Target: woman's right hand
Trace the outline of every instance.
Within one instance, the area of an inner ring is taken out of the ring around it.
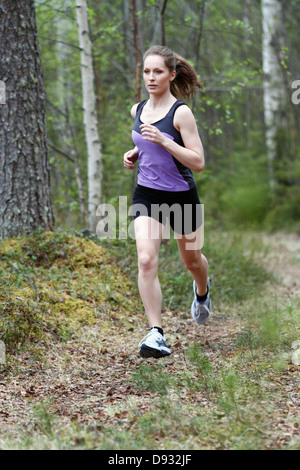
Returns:
[[[130,169],[134,169],[134,163],[137,161],[138,157],[138,150],[136,146],[135,148],[129,151],[124,154],[124,167]]]

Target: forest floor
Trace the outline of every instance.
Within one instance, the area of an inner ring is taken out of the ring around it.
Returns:
[[[101,317],[92,324],[82,326],[78,332],[61,341],[57,341],[53,331],[51,344],[41,341],[38,347],[22,348],[8,359],[9,364],[0,371],[0,449],[250,449],[299,449],[299,416],[300,406],[299,381],[300,367],[291,361],[292,343],[278,339],[267,344],[259,334],[262,325],[252,328],[250,319],[258,304],[257,299],[252,298],[233,306],[217,303],[207,324],[201,327],[195,326],[188,313],[168,309],[164,311],[165,334],[173,355],[161,360],[142,360],[138,354],[138,343],[146,333],[146,322],[142,312],[130,312],[126,321],[120,325],[114,315],[110,316],[110,323],[104,329]],[[296,235],[263,234],[263,241],[270,248],[260,261],[266,269],[275,275],[275,281],[266,283],[259,303],[274,313],[287,312],[293,312],[300,307],[300,237]]]

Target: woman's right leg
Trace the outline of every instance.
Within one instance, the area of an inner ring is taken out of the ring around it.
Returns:
[[[161,328],[162,293],[158,277],[158,259],[161,242],[164,229],[164,225],[150,217],[144,216],[139,216],[135,221],[134,225],[138,258],[138,286],[141,297],[149,323],[150,328],[156,326]]]

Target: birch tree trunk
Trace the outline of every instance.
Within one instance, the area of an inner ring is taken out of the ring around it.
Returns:
[[[48,156],[45,111],[46,96],[44,90],[39,49],[38,45],[36,20],[33,0],[0,0],[0,77],[6,85],[6,103],[0,105],[0,239],[17,236],[29,233],[38,228],[46,230],[53,229],[54,219],[52,208]]]
[[[59,106],[64,111],[59,113],[64,114],[65,121],[63,126],[59,125],[59,120],[57,120],[57,128],[60,135],[61,142],[64,142],[67,147],[66,152],[55,149],[58,154],[63,156],[68,155],[74,163],[74,171],[76,178],[78,192],[80,213],[80,220],[82,224],[86,224],[87,221],[86,206],[84,186],[80,164],[79,155],[77,151],[74,133],[72,125],[70,121],[70,115],[68,103],[66,96],[67,89],[72,87],[70,80],[66,75],[69,72],[61,65],[57,70],[57,95],[60,99]],[[60,64],[68,63],[69,55],[63,41],[66,34],[73,26],[70,22],[66,15],[62,15],[56,22],[57,36],[57,44],[56,48],[57,52],[57,58]],[[56,110],[54,107],[52,113],[56,114]],[[57,170],[57,172],[62,170]]]
[[[96,212],[97,208],[100,204],[101,200],[102,159],[102,149],[97,127],[97,107],[96,98],[94,90],[94,76],[92,54],[92,48],[89,34],[88,15],[87,0],[76,0],[76,9],[79,39],[79,43],[81,51],[81,66],[82,84],[83,106],[84,122],[88,156],[88,207],[89,225],[91,230],[95,231],[97,223]]]
[[[284,44],[284,30],[282,22],[282,4],[281,0],[261,0],[262,16],[263,44],[262,43],[263,55],[264,93],[264,114],[266,130],[266,143],[268,155],[270,188],[274,189],[275,182],[274,165],[277,154],[278,140],[280,137],[280,130],[284,128],[285,122],[284,110],[286,97],[284,76],[281,64],[281,58],[282,48]]]

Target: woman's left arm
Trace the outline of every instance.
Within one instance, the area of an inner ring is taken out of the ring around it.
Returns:
[[[144,139],[148,140],[160,145],[179,161],[187,167],[196,172],[202,171],[205,163],[202,143],[198,131],[196,122],[193,113],[188,107],[183,105],[177,109],[174,118],[174,126],[180,133],[185,147],[183,147],[161,133],[156,127],[149,124],[145,124],[141,125],[141,131]]]

